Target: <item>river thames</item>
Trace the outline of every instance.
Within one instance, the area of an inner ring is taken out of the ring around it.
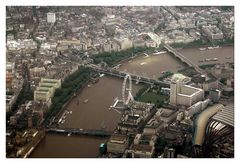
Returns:
[[[122,88],[123,79],[113,77],[105,76],[100,78],[99,82],[83,89],[81,93],[74,98],[65,109],[72,112],[72,114],[67,114],[64,123],[60,126],[71,128],[100,129],[103,124],[105,125],[105,130],[113,131],[117,125],[120,115],[119,113],[113,110],[109,110],[110,105],[111,105],[116,97],[120,97]],[[99,144],[106,142],[108,138],[93,137],[85,136],[68,136],[53,134],[47,134],[45,138],[32,153],[30,157],[36,158],[45,157],[87,157],[97,157]],[[166,53],[153,56],[152,55],[146,56],[140,56],[132,60],[123,63],[119,69],[127,71],[136,74],[146,76],[153,78],[158,78],[163,71],[169,71],[174,72],[185,67],[181,62],[170,54]],[[226,47],[209,50],[201,51],[197,48],[183,49],[179,50],[182,54],[198,65],[206,64],[232,62],[234,61],[234,46],[228,46]],[[133,95],[142,87],[133,82]],[[200,61],[210,58],[217,58],[217,61],[205,62]],[[87,103],[83,102],[87,100]]]

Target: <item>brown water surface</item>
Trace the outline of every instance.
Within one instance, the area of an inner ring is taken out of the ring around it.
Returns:
[[[110,105],[112,105],[115,98],[121,96],[122,85],[123,79],[105,76],[99,80],[99,82],[89,87],[84,88],[82,92],[74,98],[66,108],[73,113],[66,115],[65,123],[61,125],[62,127],[94,129],[101,129],[103,123],[106,127],[106,130],[113,131],[117,124],[120,117],[120,114],[113,110],[109,110]],[[51,134],[47,134],[46,137],[39,145],[30,157],[96,157],[98,153],[98,148],[99,144],[105,142],[107,138],[80,136],[67,136]],[[184,66],[178,59],[167,53],[149,57],[141,56],[133,60],[123,63],[119,70],[126,70],[129,72],[153,78],[158,78],[163,71],[168,71],[177,72],[178,69],[184,68]],[[233,62],[234,60],[234,51],[233,46],[225,47],[211,50],[201,51],[197,48],[186,49],[178,50],[184,55],[199,65],[203,64]],[[203,60],[206,58],[218,58],[218,61],[212,62],[199,62],[199,60]],[[141,86],[137,85],[133,81],[133,93],[134,95]],[[85,103],[83,102],[89,100]]]

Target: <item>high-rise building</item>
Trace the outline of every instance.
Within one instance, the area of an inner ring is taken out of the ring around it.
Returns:
[[[204,96],[204,90],[200,89],[201,88],[196,88],[189,85],[185,85],[184,79],[186,79],[187,78],[173,78],[170,85],[170,105],[176,106],[179,105],[183,105],[189,107],[196,103],[197,102],[203,100]]]

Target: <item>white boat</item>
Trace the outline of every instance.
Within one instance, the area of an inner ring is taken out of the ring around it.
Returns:
[[[101,128],[101,129],[105,129],[106,127],[105,121],[102,121],[101,126],[100,124]]]
[[[217,61],[219,59],[217,58],[213,58],[213,61]]]
[[[146,53],[144,53],[145,57],[149,57],[150,56]]]
[[[212,47],[208,47],[209,50],[215,49]]]
[[[152,53],[155,55],[167,53],[167,51],[158,51],[160,52],[156,51],[158,52]]]
[[[148,63],[145,62],[141,62],[143,63],[140,63],[140,65],[144,65]]]
[[[199,47],[200,51],[203,51],[207,49],[205,48],[200,48]]]
[[[102,77],[106,74],[100,74],[99,78],[100,77]]]
[[[117,96],[114,100],[114,102],[118,100],[118,98]]]
[[[116,106],[119,101],[117,98],[114,102],[115,103],[111,106],[110,107],[110,108],[115,107],[116,107]]]
[[[87,99],[83,101],[85,102],[83,103],[86,103],[90,100]]]
[[[58,122],[59,125],[62,121],[62,118],[60,118]]]
[[[56,132],[65,132],[65,130],[57,129],[56,128]]]

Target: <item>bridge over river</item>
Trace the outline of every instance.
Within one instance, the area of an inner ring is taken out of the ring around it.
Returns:
[[[67,135],[84,135],[93,136],[104,137],[111,136],[112,132],[104,130],[93,129],[89,129],[75,128],[49,128],[45,130],[46,132],[51,133],[57,133]]]
[[[204,74],[203,70],[198,67],[199,66],[195,64],[190,60],[175,49],[173,48],[169,45],[163,42],[160,43],[164,46],[165,50],[166,49],[176,57],[180,59],[181,61],[185,63],[189,66],[194,68],[198,73],[203,74]]]
[[[204,74],[203,70],[198,67],[199,66],[195,64],[190,60],[186,57],[184,56],[179,52],[168,44],[160,40],[162,39],[156,34],[152,32],[148,33],[143,33],[141,34],[146,34],[159,45],[162,44],[165,49],[166,49],[172,54],[176,57],[180,59],[181,61],[185,63],[189,66],[194,68],[198,73],[203,74]]]
[[[147,77],[141,76],[134,74],[122,71],[117,70],[112,68],[103,68],[99,66],[93,64],[89,64],[84,66],[89,67],[93,69],[98,72],[106,74],[111,76],[115,76],[117,77],[124,78],[128,73],[131,76],[132,80],[136,81],[136,83],[143,82],[141,83],[146,83],[151,85],[155,84],[160,85],[164,87],[170,87],[170,84],[167,82],[162,81],[155,79],[154,79]]]

